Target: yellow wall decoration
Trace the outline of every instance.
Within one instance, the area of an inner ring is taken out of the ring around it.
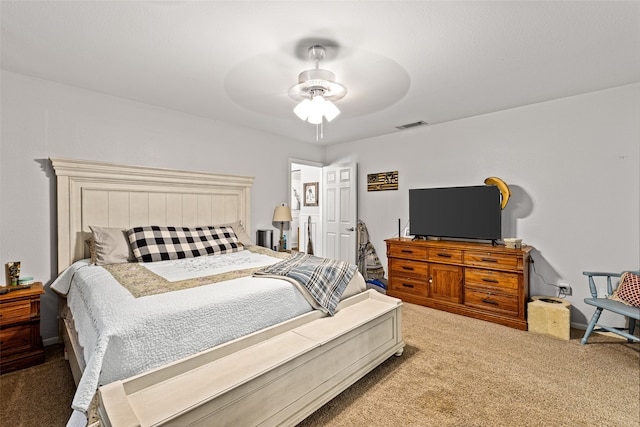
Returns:
[[[388,172],[369,174],[367,176],[367,190],[370,191],[398,190],[398,171],[394,171],[392,172]]]

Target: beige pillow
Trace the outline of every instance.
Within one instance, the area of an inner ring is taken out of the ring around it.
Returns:
[[[239,241],[245,246],[255,245],[254,244],[244,228],[238,220],[237,222],[215,225],[218,226],[229,226],[233,228],[236,235]]]
[[[102,265],[124,263],[136,260],[132,255],[125,229],[120,228],[111,228],[105,227],[89,226],[92,232],[95,243],[96,261],[96,265]]]

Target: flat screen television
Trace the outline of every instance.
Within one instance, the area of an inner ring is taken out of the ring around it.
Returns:
[[[440,188],[409,189],[409,208],[410,234],[420,237],[433,237],[490,240],[494,241],[501,238],[501,194],[498,187],[490,185]]]

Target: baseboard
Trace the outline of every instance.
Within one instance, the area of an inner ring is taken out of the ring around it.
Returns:
[[[57,337],[46,338],[48,339],[43,339],[43,345],[46,346],[54,345],[59,343],[59,337],[55,336]]]

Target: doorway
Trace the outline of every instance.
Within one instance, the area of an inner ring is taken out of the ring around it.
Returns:
[[[322,169],[323,165],[319,163],[289,159],[290,181],[290,205],[293,220],[290,224],[287,240],[291,249],[324,257],[324,251],[322,245],[322,196]]]
[[[357,221],[357,165],[354,161],[326,166],[318,163],[289,159],[290,205],[293,219],[287,235],[288,247],[309,254],[356,263],[357,241],[356,225]]]

